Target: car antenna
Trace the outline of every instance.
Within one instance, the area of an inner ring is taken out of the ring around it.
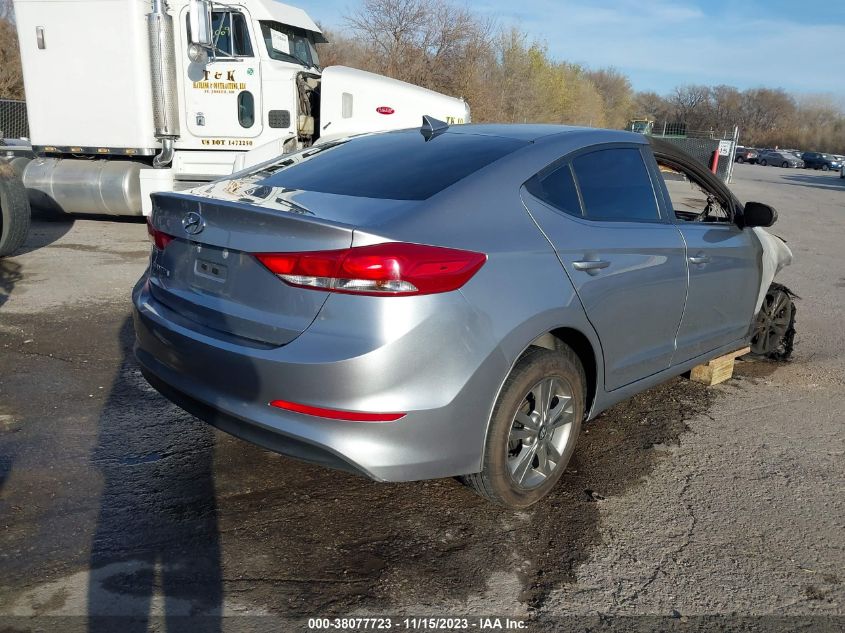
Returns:
[[[449,128],[449,124],[443,121],[437,119],[429,115],[422,115],[423,122],[420,130],[426,141],[427,141],[444,132]]]

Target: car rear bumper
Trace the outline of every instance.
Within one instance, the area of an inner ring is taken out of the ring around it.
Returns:
[[[489,413],[504,371],[486,341],[475,338],[467,320],[468,305],[460,292],[449,298],[418,302],[427,313],[400,326],[374,349],[371,341],[353,341],[354,326],[335,335],[322,319],[289,345],[270,349],[253,347],[211,337],[187,327],[151,296],[143,278],[133,292],[136,359],[150,384],[182,408],[222,430],[276,452],[319,464],[357,472],[380,481],[404,481],[437,478],[479,471]],[[268,404],[274,398],[337,410],[407,413],[394,422],[354,422],[328,419],[282,410]],[[334,295],[341,302],[360,301],[360,297]]]

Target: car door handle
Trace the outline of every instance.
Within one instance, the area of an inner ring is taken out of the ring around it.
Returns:
[[[610,261],[599,260],[594,261],[574,261],[572,265],[576,270],[583,271],[589,271],[602,269],[606,268],[610,265]]]
[[[688,261],[693,264],[700,265],[706,264],[710,262],[710,257],[706,255],[701,254],[697,255],[688,257]]]

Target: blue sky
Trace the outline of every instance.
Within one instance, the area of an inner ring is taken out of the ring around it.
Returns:
[[[501,25],[515,24],[546,44],[553,57],[594,67],[613,66],[629,76],[636,90],[652,90],[664,95],[677,85],[693,83],[734,85],[742,89],[762,86],[783,88],[794,93],[826,93],[845,104],[845,4],[836,0],[825,2],[814,0],[723,0],[672,2],[665,0],[608,0],[604,2],[562,0],[494,0],[466,3],[476,12],[494,17]],[[343,27],[343,16],[361,5],[357,0],[285,0],[301,7],[327,27]]]

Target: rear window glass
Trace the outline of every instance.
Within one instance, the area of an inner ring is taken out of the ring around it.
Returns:
[[[525,141],[499,137],[444,133],[427,141],[417,129],[358,137],[344,141],[316,146],[264,169],[270,174],[261,184],[278,187],[350,196],[404,200],[423,200],[445,189],[478,170],[525,145]]]
[[[585,214],[588,218],[625,221],[658,220],[659,214],[651,181],[639,150],[632,148],[614,148],[594,152],[577,157],[573,162],[573,166],[583,200]]]
[[[581,217],[582,213],[577,191],[569,164],[564,166],[542,178],[536,177],[527,183],[528,190],[533,194],[549,204],[570,215]]]

